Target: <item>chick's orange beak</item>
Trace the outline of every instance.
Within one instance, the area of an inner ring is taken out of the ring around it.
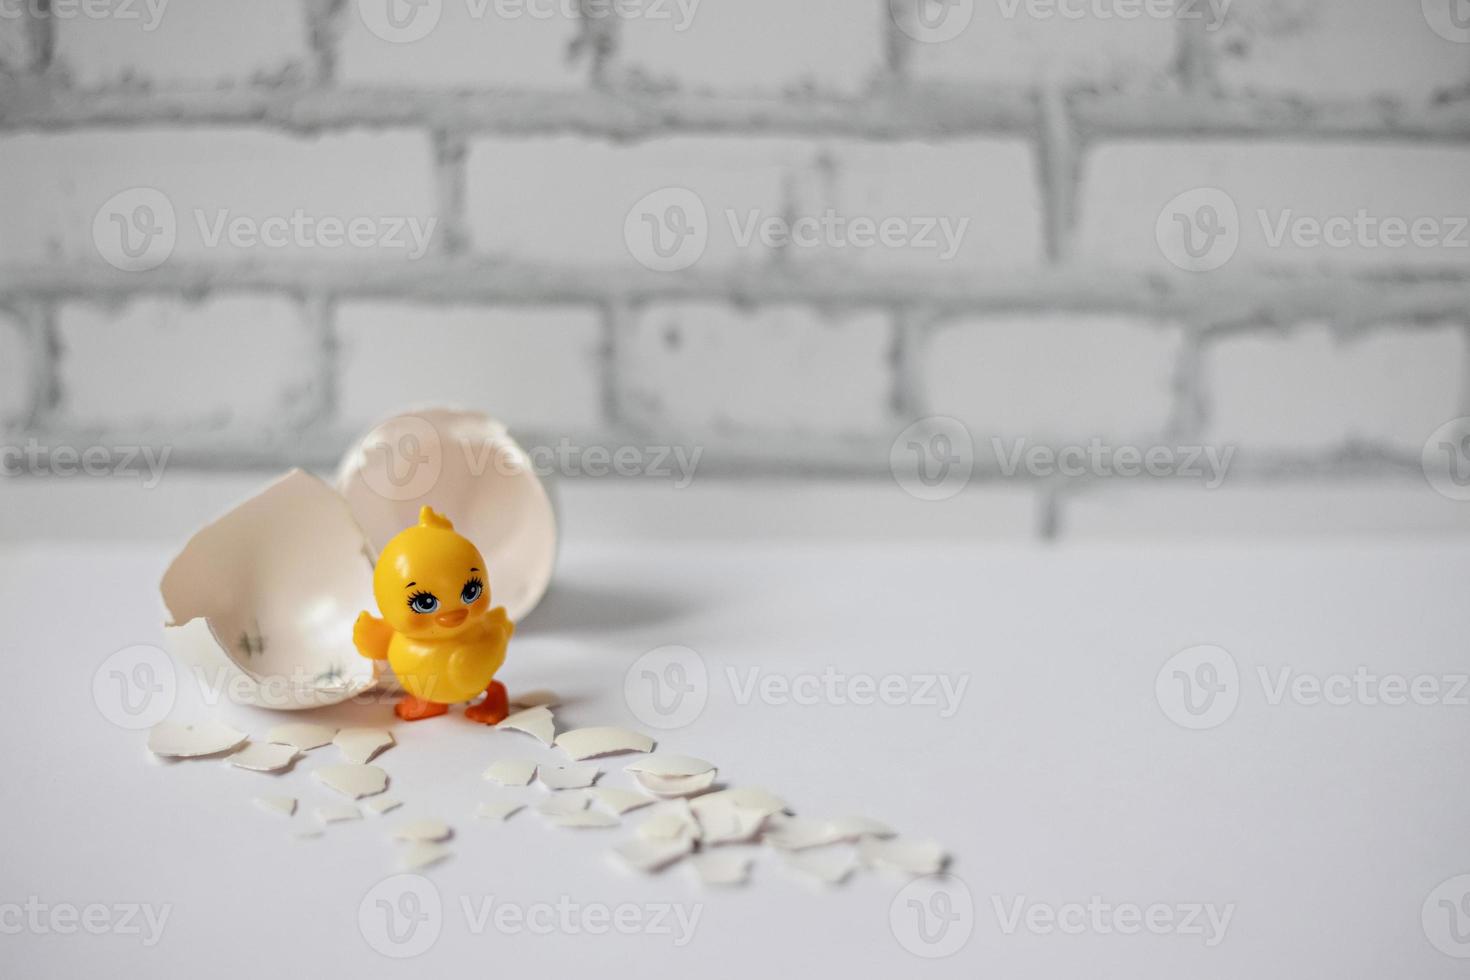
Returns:
[[[461,608],[453,611],[442,613],[436,616],[434,620],[437,625],[448,628],[453,628],[463,624],[468,615],[468,608]]]

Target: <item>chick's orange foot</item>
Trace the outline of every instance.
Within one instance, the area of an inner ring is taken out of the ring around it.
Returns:
[[[407,695],[395,705],[394,711],[397,717],[406,721],[416,721],[438,716],[447,713],[449,707],[445,704],[423,700],[411,695]]]
[[[495,725],[506,719],[509,713],[508,695],[505,687],[500,681],[493,681],[486,687],[486,696],[481,702],[466,708],[465,715],[470,720],[489,725]]]

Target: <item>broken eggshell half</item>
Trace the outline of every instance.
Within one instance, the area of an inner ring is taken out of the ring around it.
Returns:
[[[483,414],[446,409],[428,409],[379,423],[346,455],[339,468],[336,489],[296,469],[195,534],[166,571],[161,588],[169,619],[165,641],[177,658],[200,673],[200,681],[244,703],[286,711],[339,703],[395,680],[385,666],[359,656],[352,643],[353,625],[360,611],[377,611],[372,589],[373,562],[378,551],[399,531],[416,523],[420,507],[427,504],[450,518],[487,558],[493,602],[517,622],[540,601],[549,584],[558,542],[552,502],[525,453],[509,436],[504,426]]]
[[[438,408],[397,416],[372,428],[344,458],[337,475],[337,487],[367,536],[376,555],[394,535],[417,522],[421,506],[428,505],[452,519],[458,532],[474,543],[487,560],[492,604],[504,606],[510,619],[518,622],[538,604],[550,582],[558,547],[554,507],[526,452],[510,437],[504,425],[480,413]]]
[[[169,619],[165,633],[170,651],[199,674],[200,683],[226,693],[230,698],[263,707],[291,710],[340,703],[376,685],[375,663],[359,656],[352,644],[353,625],[360,611],[373,608],[372,564],[363,535],[341,496],[320,479],[295,469],[195,534],[170,564],[160,588]]]

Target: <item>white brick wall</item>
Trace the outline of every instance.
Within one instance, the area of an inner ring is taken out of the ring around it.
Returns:
[[[668,10],[670,17],[642,15],[625,19],[621,25],[621,63],[626,69],[656,82],[672,82],[691,89],[768,93],[807,87],[828,91],[853,92],[864,88],[883,66],[885,38],[881,9],[873,4],[839,0],[686,0],[670,3],[642,5],[645,11]]]
[[[916,27],[908,42],[914,76],[924,81],[1028,85],[1047,79],[1060,81],[1079,80],[1108,86],[1139,87],[1157,82],[1167,72],[1174,54],[1175,22],[1156,16],[1095,16],[1092,10],[1122,9],[1126,4],[1060,4],[1055,0],[975,0],[973,18],[964,21],[965,4],[950,4],[952,21],[930,20],[943,29],[934,34]],[[910,11],[923,3],[939,10],[938,0],[895,0],[895,9]],[[918,40],[913,38],[948,37],[946,40]]]
[[[97,214],[119,194],[139,187],[160,191],[172,206],[177,237],[173,259],[262,262],[279,259],[383,261],[407,258],[411,250],[375,244],[364,247],[310,247],[315,233],[299,236],[287,229],[284,247],[233,244],[228,232],[211,243],[221,218],[242,218],[262,228],[268,219],[290,219],[298,212],[311,221],[369,219],[389,234],[388,218],[415,217],[424,229],[437,210],[432,179],[432,157],[426,137],[417,133],[349,134],[306,139],[243,130],[179,131],[154,129],[49,135],[22,134],[0,137],[0,171],[9,177],[0,186],[0,212],[8,217],[0,231],[0,262],[32,263],[50,261],[103,264],[93,234]],[[103,223],[103,233],[118,235],[117,226]],[[132,218],[130,198],[121,216]],[[161,207],[153,212],[166,225]]]
[[[1425,4],[1403,0],[1234,0],[1221,28],[1209,35],[1218,54],[1218,72],[1227,90],[1268,94],[1306,94],[1330,97],[1381,96],[1424,100],[1443,90],[1470,83],[1470,60],[1465,47],[1435,34],[1426,19]],[[1440,6],[1447,12],[1453,7],[1448,0]]]
[[[58,6],[57,11],[76,11],[75,15],[53,17],[57,59],[77,85],[87,87],[168,82],[200,84],[242,84],[252,80],[274,78],[288,72],[304,73],[309,59],[305,14],[298,0],[185,0],[139,0],[130,4],[96,8],[113,10],[112,17],[85,16],[82,4]]]
[[[1084,444],[1092,438],[1125,440],[1161,434],[1168,424],[1172,401],[1170,390],[1180,351],[1181,331],[1176,324],[1137,322],[1126,318],[1094,316],[1018,316],[962,319],[936,328],[924,348],[919,363],[927,413],[960,418],[984,447],[992,436],[1012,440],[1023,437],[1033,444]]]
[[[1178,195],[1204,188],[1221,190],[1233,201],[1238,217],[1238,247],[1225,268],[1236,272],[1255,267],[1329,268],[1396,267],[1464,268],[1470,257],[1470,181],[1470,150],[1462,148],[1423,148],[1374,144],[1258,144],[1203,142],[1127,142],[1101,147],[1091,154],[1083,172],[1079,256],[1104,267],[1137,267],[1173,271],[1155,236],[1158,218]],[[1433,229],[1414,241],[1412,223],[1421,218],[1433,221]],[[1190,197],[1178,208],[1191,217],[1205,198]],[[1229,239],[1219,237],[1217,248],[1229,249]],[[1355,229],[1361,211],[1366,232]],[[1336,238],[1328,223],[1337,221]],[[1313,238],[1312,227],[1324,229]]]
[[[1208,348],[1205,358],[1210,438],[1249,450],[1294,450],[1341,445],[1349,440],[1378,440],[1416,453],[1435,428],[1461,414],[1460,395],[1467,355],[1464,331],[1456,327],[1405,330],[1346,339],[1335,338],[1323,325],[1306,325],[1284,337],[1278,334],[1245,334],[1221,339]]]
[[[34,395],[31,348],[23,324],[7,312],[0,310],[0,427],[11,425],[24,417],[31,409]]]
[[[889,319],[874,311],[825,316],[808,308],[783,305],[744,311],[711,304],[657,304],[638,315],[629,336],[620,339],[617,355],[624,368],[621,404],[629,420],[657,431],[715,439],[736,434],[765,431],[860,435],[889,430],[887,361],[893,340]]]
[[[343,303],[335,319],[342,357],[339,393],[341,415],[355,426],[365,426],[413,404],[448,404],[486,411],[517,430],[591,432],[601,422],[603,323],[597,311],[585,307],[521,308],[436,307],[387,303]]]
[[[201,303],[141,297],[124,306],[67,303],[59,310],[58,327],[63,354],[60,364],[60,423],[127,431],[163,429],[182,432],[203,429],[281,433],[298,428],[314,397],[316,340],[299,305],[281,297],[221,296]]]
[[[2,17],[0,21],[0,73],[17,73],[27,70],[31,63],[30,46],[26,20],[21,17]]]
[[[548,0],[454,0],[411,8],[415,13],[402,35],[386,31],[376,12],[387,3],[363,4],[351,0],[342,21],[338,76],[343,83],[368,85],[493,86],[521,89],[564,89],[583,84],[588,76],[589,59],[570,60],[568,49],[578,30],[577,20],[564,16],[565,3]],[[375,12],[372,26],[364,16],[366,9]]]

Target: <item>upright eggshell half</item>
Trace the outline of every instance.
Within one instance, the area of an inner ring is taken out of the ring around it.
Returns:
[[[166,570],[160,590],[170,618],[167,631],[170,647],[180,658],[202,670],[203,684],[227,684],[222,695],[273,709],[302,709],[343,702],[375,685],[375,665],[358,654],[352,643],[353,625],[360,611],[376,609],[372,589],[372,566],[363,534],[340,496],[326,483],[298,469],[294,470],[194,535]]]
[[[377,554],[398,532],[417,523],[420,508],[427,504],[450,519],[458,532],[473,542],[486,559],[493,605],[504,605],[511,620],[519,621],[537,605],[549,585],[556,556],[557,534],[553,506],[526,453],[513,441],[502,424],[482,414],[448,409],[430,409],[392,418],[376,426],[346,455],[338,473],[337,486]]]

